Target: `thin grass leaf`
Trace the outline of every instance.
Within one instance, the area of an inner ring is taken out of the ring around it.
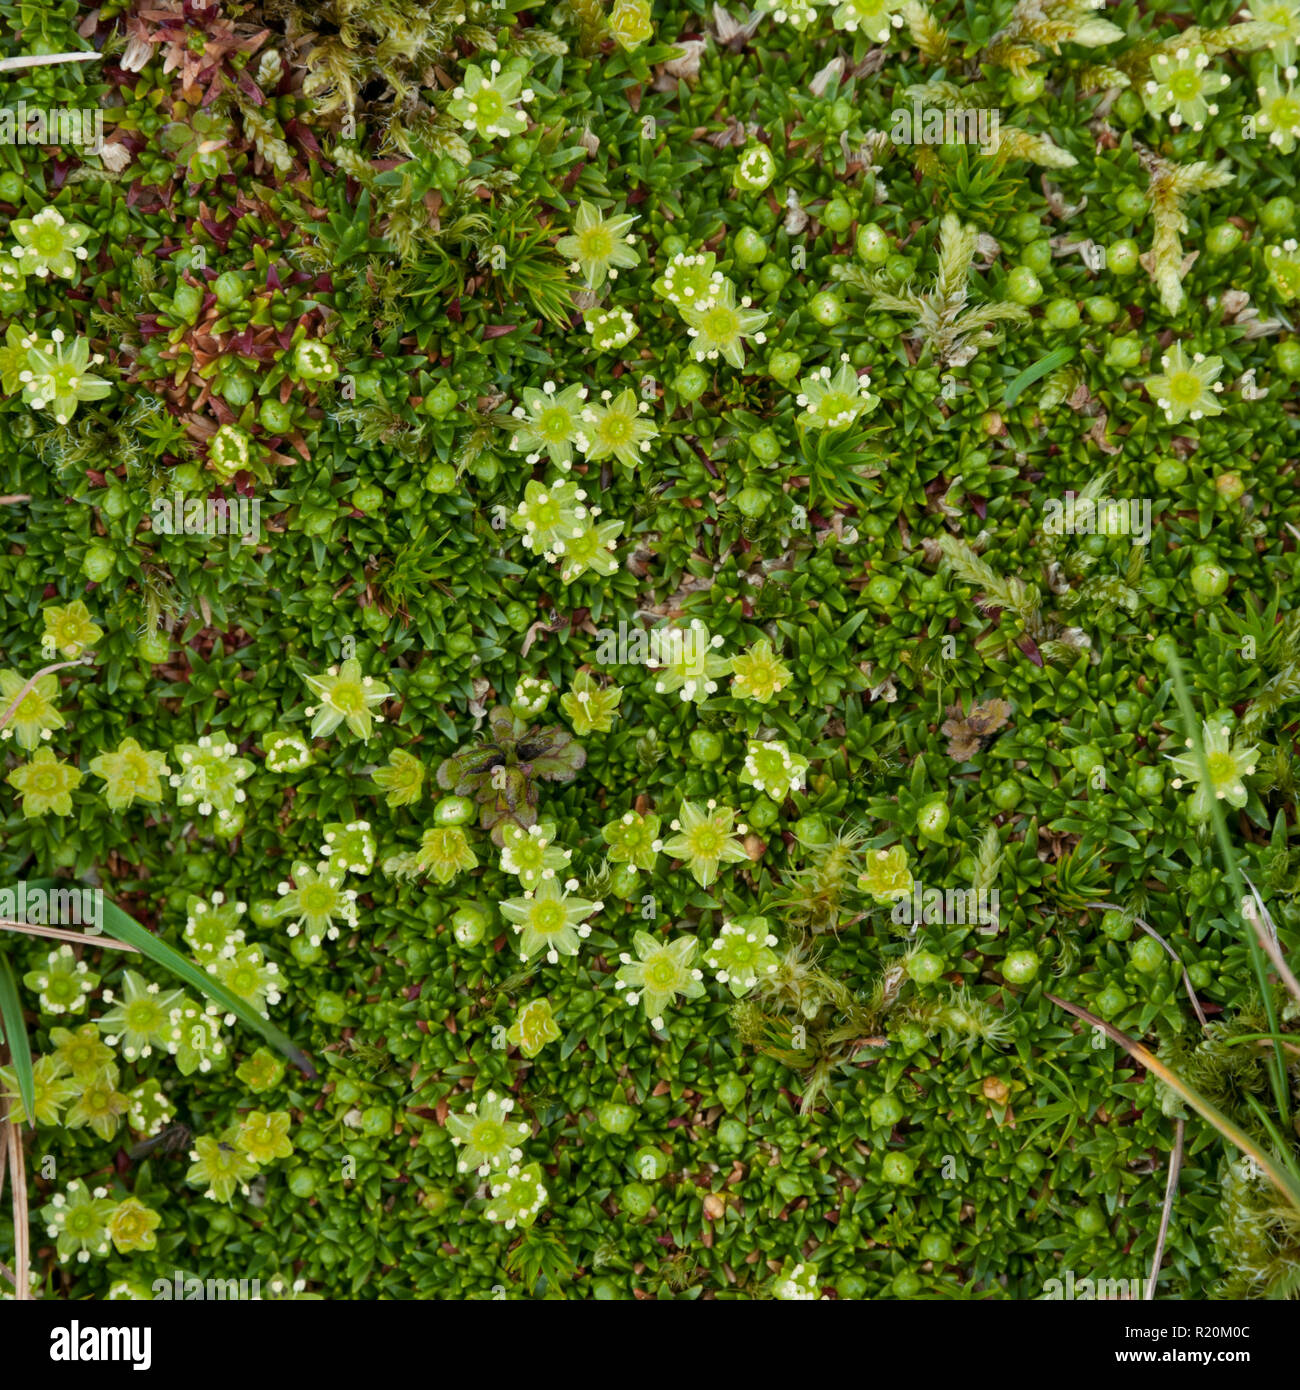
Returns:
[[[215,1002],[225,1011],[233,1014],[248,1027],[261,1035],[310,1079],[318,1075],[311,1063],[289,1038],[250,1008],[248,1004],[172,948],[159,940],[117,906],[104,901],[104,930],[110,936],[136,948],[143,954]],[[39,880],[29,884],[30,889],[51,890],[57,886],[56,880]]]
[[[1016,376],[1007,386],[1004,393],[1004,405],[1013,405],[1026,388],[1042,377],[1064,365],[1075,357],[1075,349],[1068,347],[1062,347],[1044,356]]]
[[[13,1065],[25,1114],[32,1116],[35,1112],[34,1074],[30,1046],[23,1017],[23,1011],[15,977],[10,963],[5,956],[0,955],[0,1023]]]
[[[1179,661],[1173,656],[1168,664],[1179,709],[1187,728],[1205,784],[1211,786],[1212,780],[1200,733],[1200,722],[1196,716]],[[1219,849],[1236,902],[1240,905],[1248,900],[1243,879],[1236,861],[1223,812],[1215,798],[1210,798],[1211,816]],[[1280,1033],[1273,994],[1268,982],[1265,955],[1257,932],[1251,928],[1246,934],[1253,970],[1268,1022],[1268,1033]],[[1275,1043],[1270,1076],[1278,1113],[1284,1130],[1291,1130],[1291,1118],[1287,1070],[1281,1047]]]
[[[1286,1199],[1300,1212],[1300,1182],[1266,1150],[1262,1148],[1227,1116],[1151,1052],[1115,1027],[1084,1009],[1046,992],[1044,997],[1093,1028],[1099,1028],[1114,1042],[1125,1050],[1132,1059],[1166,1085],[1216,1129],[1226,1139],[1254,1161]]]

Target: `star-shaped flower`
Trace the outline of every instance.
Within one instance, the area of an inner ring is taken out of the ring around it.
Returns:
[[[768,703],[790,683],[793,674],[775,653],[770,641],[764,638],[755,643],[751,648],[732,659],[731,693],[737,698],[753,700],[762,704]]]
[[[58,760],[49,748],[40,748],[29,761],[13,769],[5,780],[21,794],[21,808],[24,818],[33,819],[50,812],[60,817],[70,815],[72,811],[71,793],[82,781],[82,773],[75,766]]]
[[[660,818],[653,813],[641,814],[629,809],[619,819],[605,825],[602,830],[602,836],[608,846],[608,857],[614,864],[627,864],[635,869],[648,872],[653,870],[663,843],[659,840]]]
[[[689,801],[683,801],[678,818],[671,823],[671,829],[677,833],[661,846],[665,852],[685,862],[700,885],[707,888],[716,879],[721,864],[745,861],[748,857],[742,843],[735,836],[747,834],[747,827],[741,824],[732,829],[735,813],[731,808],[720,807],[710,798],[702,809]]]
[[[732,668],[731,660],[717,654],[723,640],[720,634],[711,635],[701,619],[693,619],[687,628],[657,628],[650,634],[652,656],[645,664],[656,672],[655,689],[657,693],[679,692],[680,700],[701,703],[717,691],[719,678],[728,674]]]
[[[320,707],[306,711],[313,720],[311,732],[313,738],[327,737],[346,721],[348,727],[359,739],[368,740],[371,735],[373,723],[382,722],[382,716],[372,714],[373,709],[392,697],[394,692],[368,675],[363,675],[360,663],[356,658],[349,658],[339,667],[334,665],[322,676],[308,676],[304,678],[311,690],[321,698]]]
[[[858,887],[867,891],[876,902],[890,902],[909,897],[914,886],[905,846],[898,844],[887,849],[881,848],[869,853],[864,871],[858,876]]]
[[[586,406],[583,411],[584,433],[578,442],[589,462],[595,462],[611,456],[627,467],[634,468],[640,463],[640,455],[650,453],[651,441],[658,436],[658,428],[640,417],[649,411],[649,403],[638,400],[632,390],[626,388],[615,401],[610,390],[602,391],[600,404]]]
[[[87,259],[88,253],[83,244],[90,233],[90,229],[81,225],[67,222],[57,209],[47,206],[30,219],[16,219],[9,226],[19,244],[10,252],[24,272],[45,278],[52,274],[64,279],[73,280],[77,273],[77,261]]]
[[[552,1007],[548,999],[540,998],[523,1005],[506,1035],[507,1041],[520,1049],[523,1055],[528,1058],[534,1057],[550,1042],[558,1040],[561,1036],[561,1031],[552,1014]]]
[[[532,1128],[527,1122],[508,1119],[515,1106],[514,1100],[489,1089],[481,1102],[471,1101],[460,1114],[448,1115],[446,1127],[457,1150],[457,1171],[461,1173],[475,1172],[484,1177],[495,1171],[504,1170],[522,1158],[521,1142],[529,1137]]]
[[[801,379],[797,403],[806,409],[802,420],[809,428],[835,430],[847,427],[864,414],[868,414],[879,405],[879,398],[870,392],[865,378],[860,378],[855,368],[845,359],[833,375],[829,366],[823,366],[809,376]]]
[[[634,960],[629,953],[620,953],[621,966],[615,982],[630,1005],[641,1004],[653,1027],[661,1030],[664,1026],[663,1011],[673,1003],[677,995],[695,999],[705,993],[702,971],[691,966],[698,944],[694,937],[684,936],[666,942],[639,930],[634,936],[634,945],[638,959]]]
[[[577,879],[569,879],[562,889],[557,879],[546,879],[532,892],[526,892],[523,897],[507,900],[499,904],[502,914],[512,923],[517,934],[521,960],[526,961],[538,953],[544,953],[548,962],[555,964],[561,955],[574,956],[578,954],[580,941],[590,935],[591,927],[584,921],[590,915],[603,909],[604,903],[568,895],[579,887]]]
[[[573,443],[582,430],[580,414],[588,394],[587,387],[572,385],[561,391],[554,381],[545,381],[541,389],[525,388],[521,393],[523,405],[515,407],[512,414],[519,423],[510,439],[510,449],[526,453],[526,462],[537,463],[544,452],[552,463],[565,470],[571,465]]]
[[[1196,420],[1223,413],[1216,396],[1225,388],[1218,379],[1223,369],[1223,359],[1196,353],[1188,360],[1182,344],[1178,342],[1160,359],[1164,372],[1145,381],[1147,392],[1165,414],[1168,423],[1177,424],[1186,419]]]
[[[574,221],[572,234],[556,242],[556,253],[573,263],[571,269],[583,273],[588,289],[597,290],[607,278],[616,280],[619,268],[630,268],[639,264],[639,255],[633,248],[636,240],[629,230],[637,219],[635,215],[617,215],[605,218],[597,208],[584,200],[580,202]]]
[[[1180,775],[1170,783],[1177,790],[1188,778],[1197,785],[1189,808],[1189,814],[1195,822],[1209,819],[1214,799],[1225,801],[1234,808],[1246,806],[1249,795],[1243,779],[1256,771],[1257,747],[1234,747],[1230,727],[1205,721],[1202,727],[1201,739],[1204,752],[1205,770],[1191,738],[1184,740],[1189,752],[1171,757],[1172,763]]]
[[[466,65],[463,83],[455,88],[447,108],[450,114],[461,122],[465,131],[475,131],[484,138],[506,138],[522,134],[528,127],[527,117],[515,107],[515,103],[528,104],[534,100],[533,90],[522,88],[525,69],[513,65],[505,70],[499,60],[492,58],[486,71],[475,64]]]
[[[728,986],[733,996],[740,997],[749,992],[761,978],[775,973],[779,962],[772,948],[777,945],[777,938],[771,931],[771,923],[765,916],[737,918],[734,922],[724,921],[718,934],[705,956],[705,964],[714,971],[717,981]]]
[[[0,732],[0,739],[13,739],[19,749],[30,749],[49,739],[53,731],[64,727],[64,719],[51,701],[60,692],[56,674],[47,673],[40,676],[18,702]],[[16,671],[2,670],[0,674],[0,715],[7,712],[27,684],[27,680]]]
[[[110,809],[116,811],[129,808],[136,800],[156,805],[163,799],[162,779],[169,777],[170,770],[161,751],[143,749],[135,738],[125,737],[114,752],[101,754],[89,761],[90,772],[105,781],[104,797]]]
[[[719,355],[736,368],[743,368],[745,360],[744,341],[750,338],[761,346],[767,338],[760,330],[771,315],[751,308],[751,299],[745,295],[737,305],[734,286],[727,280],[709,304],[700,307],[682,310],[682,315],[688,326],[688,335],[693,339],[692,350],[697,361],[715,360]]]
[[[50,606],[43,610],[44,626],[43,644],[73,661],[96,644],[103,635],[103,630],[92,621],[87,606],[79,599],[65,606]]]
[[[576,734],[581,737],[594,732],[609,732],[622,698],[622,688],[617,686],[601,687],[587,670],[581,670],[574,677],[571,691],[561,695],[559,702],[561,710],[569,720]]]
[[[1155,116],[1168,112],[1169,123],[1174,129],[1187,124],[1193,131],[1202,131],[1206,120],[1218,113],[1218,105],[1211,99],[1229,86],[1230,80],[1226,74],[1209,71],[1210,57],[1201,45],[1179,46],[1172,55],[1166,52],[1157,53],[1151,58],[1150,77],[1143,86],[1143,96],[1149,111]]]

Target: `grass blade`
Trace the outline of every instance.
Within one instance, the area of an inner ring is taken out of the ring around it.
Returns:
[[[35,1114],[34,1074],[32,1060],[17,983],[10,962],[0,953],[0,1023],[13,1065],[25,1114],[30,1118]]]
[[[1004,393],[1004,405],[1011,406],[1029,385],[1068,362],[1075,356],[1075,349],[1068,347],[1061,347],[1043,357],[1016,376],[1007,386]]]
[[[1208,787],[1212,781],[1201,734],[1202,721],[1196,716],[1179,661],[1174,657],[1167,662],[1180,712],[1187,727],[1185,737],[1191,740],[1204,782]],[[1210,800],[1211,816],[1220,853],[1238,907],[1249,900],[1230,838],[1225,818],[1217,800],[1213,796]],[[1246,939],[1256,980],[1268,1023],[1268,1033],[1280,1033],[1276,1009],[1265,966],[1265,954],[1253,924],[1248,924]],[[1281,1046],[1274,1042],[1270,1076],[1274,1097],[1283,1130],[1291,1130],[1289,1087],[1286,1064]]]
[[[1046,998],[1093,1028],[1100,1028],[1136,1062],[1164,1083],[1208,1122],[1226,1139],[1253,1160],[1291,1204],[1300,1212],[1300,1181],[1215,1106],[1151,1052],[1110,1024],[1080,1007],[1050,994],[1045,994]]]
[[[188,959],[154,936],[116,905],[106,901],[103,905],[104,931],[116,940],[135,947],[139,952],[215,1002],[265,1039],[309,1078],[316,1078],[316,1072],[309,1060],[286,1036],[258,1014],[245,1002]],[[29,882],[30,889],[49,890],[58,886],[55,879]]]

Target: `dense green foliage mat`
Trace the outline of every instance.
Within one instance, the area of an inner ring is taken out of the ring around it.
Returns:
[[[0,64],[0,817],[0,1107],[9,1112],[0,1273],[47,1297],[143,1297],[180,1277],[254,1280],[266,1298],[1048,1298],[1086,1279],[1157,1280],[1157,1297],[1288,1296],[1300,1287],[1299,1028],[1283,960],[1300,945],[1296,430],[1300,3],[1089,4],[1084,0],[781,0],[760,6],[496,0],[0,1],[0,56],[54,61]],[[1179,1180],[1159,1249],[1171,1157]]]

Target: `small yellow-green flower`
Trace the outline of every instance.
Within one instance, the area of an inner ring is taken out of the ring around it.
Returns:
[[[1256,120],[1257,129],[1267,134],[1269,143],[1285,154],[1289,154],[1295,147],[1300,134],[1300,100],[1292,81],[1288,80],[1284,88],[1281,84],[1278,71],[1274,69],[1269,71],[1263,82],[1256,88],[1261,104]],[[1288,69],[1288,78],[1294,70]]]
[[[522,1168],[514,1164],[502,1175],[493,1177],[489,1185],[491,1197],[484,1213],[488,1220],[501,1223],[506,1230],[531,1227],[549,1195],[543,1183],[540,1165],[533,1163]]]
[[[276,729],[263,738],[264,760],[267,770],[274,773],[289,773],[303,770],[312,762],[313,751],[307,741],[296,733]],[[394,753],[394,759],[399,755]]]
[[[425,774],[424,766],[415,756],[401,749],[395,749],[390,755],[388,765],[376,769],[372,777],[375,788],[383,792],[388,806],[393,808],[414,803],[421,798]]]
[[[619,565],[613,553],[618,537],[624,528],[621,521],[596,522],[592,519],[566,540],[560,578],[567,585],[588,571],[606,578],[618,571]],[[593,518],[599,514],[600,507],[592,507],[590,511]]]
[[[129,1103],[126,1122],[132,1131],[146,1137],[155,1137],[174,1121],[175,1111],[156,1080],[150,1079],[139,1084],[127,1093]]]
[[[59,1261],[66,1263],[74,1258],[81,1263],[88,1262],[92,1255],[103,1256],[109,1254],[108,1224],[115,1206],[104,1187],[98,1187],[91,1191],[80,1178],[69,1183],[66,1193],[56,1193],[40,1213],[48,1237],[55,1241]]]
[[[742,843],[735,836],[747,834],[747,827],[741,824],[732,829],[735,812],[731,808],[720,807],[710,798],[702,809],[688,801],[683,801],[678,819],[673,821],[670,828],[677,833],[661,845],[664,851],[685,863],[701,887],[707,887],[716,879],[721,864],[745,861],[748,857]]]
[[[217,891],[206,901],[197,897],[187,898],[187,917],[183,935],[199,962],[233,956],[245,939],[245,932],[240,923],[247,910],[246,903],[236,900],[227,900],[223,892]]]
[[[527,117],[515,107],[515,103],[528,104],[534,100],[533,90],[523,88],[523,70],[513,66],[503,70],[501,62],[493,58],[485,71],[474,63],[466,66],[463,83],[454,89],[447,109],[451,115],[461,122],[465,131],[474,131],[484,138],[507,138],[521,134],[527,129]]]
[[[1169,124],[1175,128],[1186,125],[1198,133],[1204,128],[1205,121],[1218,113],[1218,105],[1211,99],[1230,85],[1228,75],[1209,71],[1210,57],[1201,45],[1179,46],[1172,55],[1166,52],[1157,53],[1151,60],[1150,77],[1143,86],[1143,96],[1148,109],[1154,116],[1168,112]]]
[[[874,410],[880,399],[871,393],[865,378],[861,378],[846,356],[842,356],[840,367],[833,375],[830,366],[823,366],[800,382],[800,392],[796,398],[798,404],[804,408],[803,422],[810,428],[832,430],[842,429]]]
[[[574,221],[572,234],[556,242],[556,252],[572,263],[570,269],[584,275],[588,289],[599,289],[606,279],[616,279],[620,268],[631,268],[639,263],[638,253],[634,250],[635,238],[629,230],[637,219],[635,215],[617,215],[605,218],[598,209],[584,200],[580,202]]]
[[[517,680],[510,703],[510,708],[515,717],[527,721],[532,720],[544,711],[556,688],[550,681],[530,676]]]
[[[523,531],[522,544],[535,554],[541,554],[551,563],[564,552],[568,538],[581,531],[589,514],[586,504],[587,493],[578,483],[553,479],[547,485],[531,479],[525,486],[523,499],[509,518],[512,528]]]
[[[738,190],[758,193],[764,191],[776,177],[777,171],[776,161],[768,147],[762,143],[747,148],[738,160],[733,173],[733,182]]]
[[[239,756],[237,745],[229,741],[216,741],[204,734],[192,745],[180,745],[174,751],[181,770],[170,774],[169,783],[177,792],[177,801],[180,806],[195,806],[201,817],[215,814],[218,821],[233,821],[239,807],[247,798],[241,785],[254,771],[252,762]]]
[[[888,40],[893,30],[903,27],[903,15],[899,12],[905,9],[905,0],[846,0],[833,11],[832,22],[835,28],[851,33],[860,32],[874,44],[882,44]]]
[[[716,258],[713,252],[686,253],[682,252],[671,257],[662,276],[655,281],[653,287],[656,293],[683,311],[702,308],[715,299],[729,282],[722,272],[716,269]]]
[[[92,353],[87,339],[76,338],[69,347],[64,345],[65,335],[61,329],[53,329],[47,344],[28,348],[26,367],[18,374],[23,385],[24,401],[35,409],[51,409],[57,424],[65,424],[73,417],[80,402],[104,399],[111,391],[111,384],[105,379],[91,373],[88,368],[105,362],[102,354]]]
[[[254,1109],[244,1118],[239,1127],[236,1139],[237,1146],[258,1164],[267,1164],[276,1159],[290,1157],[294,1151],[292,1142],[289,1138],[290,1116],[287,1111],[264,1112]]]
[[[1230,727],[1205,721],[1202,728],[1202,742],[1208,774],[1208,782],[1191,738],[1185,739],[1185,745],[1190,752],[1170,757],[1179,776],[1170,783],[1176,789],[1181,788],[1185,780],[1189,779],[1196,784],[1196,790],[1189,807],[1189,814],[1194,821],[1209,820],[1214,799],[1225,801],[1234,808],[1245,807],[1249,794],[1243,779],[1256,771],[1257,747],[1234,747]]]
[[[521,392],[523,404],[514,408],[512,414],[519,423],[510,439],[511,450],[525,453],[527,463],[538,463],[544,452],[552,463],[565,470],[571,466],[573,443],[582,431],[580,414],[588,394],[587,387],[572,385],[561,391],[554,381],[547,380],[540,389],[526,388]]]
[[[340,871],[367,875],[373,866],[377,850],[377,841],[368,821],[357,820],[344,823],[328,823],[324,829],[324,842],[320,847],[320,854]]]
[[[646,665],[656,673],[655,689],[657,693],[679,692],[680,700],[701,703],[717,692],[717,680],[732,670],[732,660],[716,655],[723,642],[721,635],[711,635],[702,620],[692,619],[687,629],[659,628],[650,633],[651,656]]]
[[[734,287],[730,281],[725,281],[710,302],[695,308],[683,308],[682,316],[688,325],[688,336],[693,339],[692,351],[697,361],[715,360],[720,356],[734,367],[743,368],[745,360],[744,343],[747,338],[761,345],[766,341],[766,335],[760,331],[770,316],[766,313],[752,309],[750,297],[744,295],[737,305]]]
[[[259,1093],[272,1090],[281,1083],[286,1069],[284,1061],[265,1047],[259,1047],[256,1051],[236,1068],[236,1076],[255,1093]]]
[[[609,28],[619,46],[626,51],[632,51],[653,36],[654,30],[651,21],[651,0],[616,0],[608,16]]]
[[[65,1074],[65,1069],[54,1054],[36,1057],[33,1066],[34,1117],[27,1115],[13,1067],[0,1068],[0,1121],[7,1117],[14,1125],[51,1126],[59,1125],[61,1112],[80,1091],[80,1083]]]
[[[1273,31],[1266,41],[1270,56],[1277,65],[1284,68],[1294,64],[1300,52],[1300,4],[1295,0],[1254,0],[1245,13],[1250,20],[1273,25]]]
[[[592,347],[599,352],[616,352],[627,346],[640,331],[631,312],[622,308],[610,308],[603,310],[594,310],[585,315],[585,327],[592,340]]]
[[[98,1029],[94,1023],[86,1023],[74,1030],[53,1027],[50,1037],[55,1049],[53,1055],[60,1068],[67,1071],[80,1086],[88,1084],[114,1065],[112,1050],[100,1040]]]
[[[1300,252],[1300,245],[1295,238],[1288,238],[1279,246],[1269,246],[1266,255],[1266,263],[1272,283],[1280,297],[1287,302],[1300,299]]]
[[[255,442],[249,433],[233,423],[228,423],[219,427],[208,442],[208,462],[211,469],[221,481],[230,481],[241,471],[248,470],[253,466]]]
[[[802,30],[815,21],[817,9],[822,0],[761,0],[759,10],[771,14],[778,23],[788,23],[797,30]]]
[[[13,739],[18,748],[27,749],[37,747],[42,740],[49,740],[53,731],[64,727],[64,720],[51,701],[60,692],[56,674],[46,673],[38,678],[30,689],[24,694],[0,731],[0,739]],[[7,713],[28,682],[17,671],[3,670],[0,674],[0,716]]]
[[[293,867],[293,885],[286,881],[279,884],[277,890],[283,900],[276,914],[281,919],[291,919],[287,934],[293,936],[302,930],[312,945],[318,945],[323,938],[336,939],[340,933],[335,918],[354,928],[357,924],[356,891],[343,888],[344,873],[332,868],[327,861],[320,861],[314,870],[306,863],[295,863]]]
[[[740,782],[749,785],[779,803],[793,791],[803,787],[809,764],[808,759],[791,752],[783,741],[773,739],[764,741],[749,740]]]
[[[210,1001],[202,1008],[186,998],[179,1008],[172,1011],[173,1031],[168,1047],[175,1060],[177,1068],[184,1077],[197,1071],[205,1074],[211,1071],[214,1063],[223,1060],[227,1054],[227,1047],[220,1037],[220,1022],[217,1005]]]
[[[18,791],[22,799],[21,807],[24,818],[32,819],[51,812],[57,816],[69,816],[72,810],[71,793],[82,781],[82,773],[75,766],[58,760],[49,748],[40,748],[28,762],[12,770],[6,781]]]
[[[503,826],[503,847],[500,860],[501,871],[515,875],[525,890],[535,889],[543,882],[555,878],[557,873],[566,869],[572,857],[572,852],[553,843],[555,831],[554,823],[540,822],[526,829],[512,822]]]
[[[106,1041],[113,1046],[121,1044],[123,1055],[128,1061],[150,1056],[155,1043],[166,1047],[174,1031],[173,1014],[185,996],[179,989],[164,992],[158,984],[148,981],[134,971],[126,970],[124,974],[122,999],[114,1003],[114,1007],[96,1021],[108,1034]],[[104,991],[105,1002],[113,1002],[115,996],[109,991]]]
[[[154,805],[162,801],[164,779],[171,775],[163,752],[142,748],[135,738],[125,737],[114,752],[101,754],[90,760],[89,771],[105,781],[104,797],[110,809],[116,811],[129,808],[136,800]]]
[[[24,984],[30,989],[37,990],[42,1011],[50,1014],[77,1013],[83,1010],[88,996],[100,982],[100,976],[92,972],[85,960],[78,960],[70,944],[63,944],[48,954],[45,966],[24,975]]]
[[[775,653],[770,641],[764,637],[745,652],[732,659],[731,693],[737,698],[750,699],[762,704],[768,703],[790,683],[793,674]]]
[[[50,606],[43,610],[44,626],[43,644],[69,659],[76,660],[84,651],[96,645],[104,631],[92,621],[87,606],[79,599],[65,606]]]
[[[192,1164],[185,1178],[190,1184],[203,1187],[205,1196],[210,1200],[229,1203],[238,1190],[247,1196],[249,1180],[258,1173],[258,1165],[250,1156],[237,1146],[237,1128],[231,1128],[220,1139],[209,1136],[198,1137],[190,1154]]]
[[[1218,379],[1223,369],[1223,360],[1218,357],[1207,357],[1197,351],[1189,361],[1181,343],[1175,345],[1160,359],[1164,372],[1146,381],[1147,392],[1165,414],[1168,423],[1177,424],[1185,419],[1198,420],[1223,413],[1216,396],[1225,388]]]
[[[866,891],[878,902],[890,902],[909,897],[913,889],[913,878],[909,865],[905,847],[899,844],[886,849],[878,849],[869,853],[864,871],[858,876],[858,887]]]
[[[761,978],[774,974],[778,967],[778,960],[772,948],[777,945],[777,937],[771,932],[771,923],[765,916],[740,917],[733,922],[723,921],[719,934],[705,955],[705,964],[713,971],[718,982],[727,985],[733,996],[740,997],[749,992]]]
[[[78,260],[86,260],[88,253],[83,244],[90,233],[90,229],[81,225],[67,222],[57,209],[47,206],[30,219],[16,219],[9,226],[19,245],[11,249],[11,255],[24,272],[44,279],[51,275],[70,280],[76,276]]]
[[[507,1041],[520,1049],[524,1056],[530,1058],[535,1057],[545,1045],[561,1038],[561,1031],[553,1016],[550,1002],[545,998],[540,998],[523,1005],[506,1035]]]
[[[684,936],[665,942],[639,930],[633,937],[638,960],[625,952],[619,955],[621,966],[615,982],[629,1005],[641,1004],[654,1029],[664,1029],[663,1012],[680,995],[686,998],[697,998],[705,993],[702,971],[691,966],[698,944],[694,937]]]
[[[154,1233],[161,1222],[161,1216],[132,1196],[117,1205],[107,1223],[107,1230],[118,1253],[127,1254],[137,1251],[146,1251],[156,1249],[157,1239]]]
[[[457,1157],[457,1172],[464,1173],[475,1171],[480,1177],[506,1168],[522,1159],[521,1142],[529,1137],[530,1125],[526,1122],[510,1120],[509,1115],[516,1105],[512,1098],[500,1096],[490,1089],[481,1102],[471,1101],[461,1113],[447,1116],[447,1127],[453,1143],[459,1150]]]
[[[279,967],[275,962],[267,961],[261,948],[254,944],[237,950],[230,956],[223,955],[208,962],[206,968],[220,983],[264,1017],[268,1017],[268,1007],[277,1004],[281,998],[280,988],[282,983]]]
[[[614,864],[627,864],[638,870],[652,871],[662,845],[659,839],[660,818],[652,813],[642,815],[629,809],[619,819],[605,825],[602,830],[602,836],[608,846],[608,857]]]
[[[465,830],[459,826],[432,828],[423,832],[416,858],[416,868],[432,876],[440,883],[448,883],[461,872],[471,870],[477,866],[478,859],[469,843]]]
[[[371,712],[395,693],[368,675],[363,675],[359,661],[351,657],[340,666],[330,667],[324,676],[306,676],[306,684],[322,699],[319,708],[307,708],[306,714],[313,719],[311,733],[313,738],[327,737],[346,721],[348,728],[358,737],[367,741],[371,735],[373,723],[383,722],[383,717]]]
[[[96,1076],[85,1088],[65,1116],[64,1128],[72,1129],[89,1126],[99,1138],[107,1142],[113,1138],[119,1126],[121,1118],[129,1108],[129,1099],[117,1090],[118,1072],[116,1067],[111,1067]]]
[[[578,954],[580,941],[590,935],[591,927],[584,919],[603,909],[603,902],[568,896],[579,887],[577,879],[569,879],[563,888],[556,879],[545,879],[534,891],[525,893],[523,897],[504,901],[499,904],[502,913],[512,924],[517,935],[521,960],[526,961],[538,953],[544,953],[549,964],[557,963],[560,955],[573,956]]]
[[[651,409],[647,402],[638,400],[632,390],[626,388],[615,401],[610,390],[601,391],[601,404],[585,406],[582,412],[583,434],[576,440],[589,462],[596,462],[607,457],[613,457],[629,468],[638,466],[641,455],[651,452],[651,441],[659,435],[656,427],[640,417]]]
[[[623,692],[620,686],[601,688],[588,671],[582,669],[574,676],[571,690],[560,697],[560,708],[571,724],[576,735],[582,737],[594,732],[610,732]]]

